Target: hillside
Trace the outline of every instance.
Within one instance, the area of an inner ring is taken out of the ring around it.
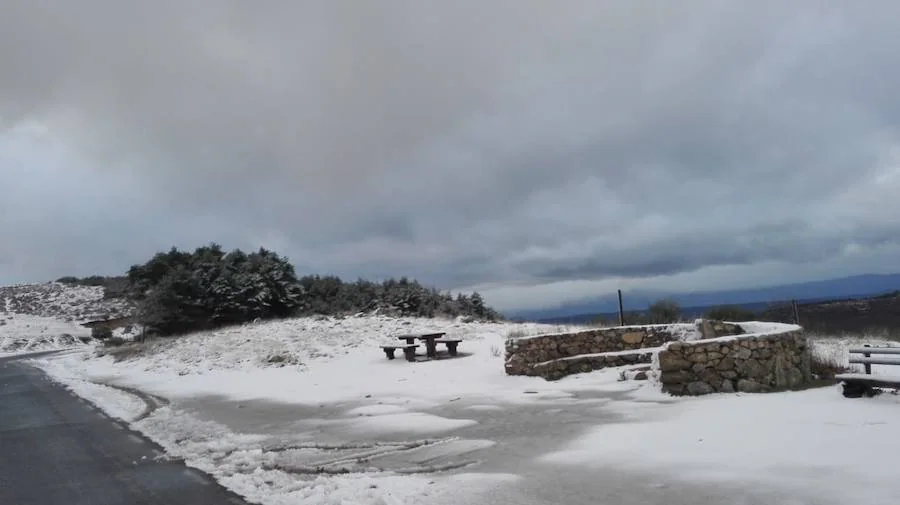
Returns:
[[[125,298],[104,299],[104,288],[99,286],[83,286],[52,282],[48,283],[0,287],[0,308],[3,312],[42,317],[50,317],[72,322],[84,322],[92,320],[115,318],[130,315],[133,310],[132,306]]]
[[[808,330],[820,333],[838,334],[843,333],[879,332],[894,333],[900,328],[900,293],[896,292],[890,294],[865,298],[836,300],[801,303],[798,307],[801,325]],[[760,318],[771,321],[788,322],[793,320],[791,305],[781,304],[761,311]]]
[[[703,313],[707,307],[719,305],[739,305],[754,311],[761,310],[766,305],[782,301],[799,300],[808,302],[867,297],[900,290],[900,274],[867,274],[817,281],[786,284],[760,288],[694,292],[632,291],[623,291],[623,303],[626,311],[641,311],[657,300],[665,298],[673,299],[684,308],[690,308],[692,313]],[[612,292],[598,297],[573,301],[560,306],[531,310],[511,311],[506,315],[514,320],[580,322],[593,320],[597,314],[616,314],[618,305],[616,292]]]
[[[0,287],[0,355],[63,349],[86,344],[91,341],[91,331],[81,324],[87,321],[120,317],[129,315],[133,309],[125,299],[104,299],[103,287],[90,287],[56,283]]]

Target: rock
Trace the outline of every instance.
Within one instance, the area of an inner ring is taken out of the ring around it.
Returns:
[[[708,366],[702,363],[695,363],[691,368],[691,370],[695,373],[699,373],[706,369],[707,367]]]
[[[742,375],[748,377],[763,377],[766,373],[765,367],[762,366],[759,361],[753,359],[749,359],[736,365],[736,370]]]
[[[735,363],[733,359],[728,357],[724,358],[717,364],[715,368],[721,371],[730,370],[734,370]]]
[[[645,336],[643,332],[630,332],[622,335],[621,340],[626,343],[626,344],[633,345],[641,344],[643,341]]]
[[[733,355],[735,359],[746,360],[752,358],[752,351],[748,348],[742,346],[741,348],[736,351]]]
[[[706,363],[708,360],[708,355],[704,352],[699,352],[690,355],[686,358],[693,363]]]
[[[733,383],[731,380],[725,379],[722,383],[719,389],[720,392],[727,393],[734,393],[735,391]]]
[[[718,384],[722,382],[722,378],[715,370],[711,369],[707,369],[700,373],[698,377],[700,380],[708,384]]]
[[[685,370],[691,367],[691,363],[681,358],[677,354],[667,351],[661,351],[659,354],[659,367],[662,372],[669,372]]]
[[[793,368],[789,370],[788,375],[787,387],[791,388],[795,388],[800,386],[804,384],[804,374],[798,368]]]
[[[752,393],[757,393],[762,391],[763,386],[756,381],[744,379],[740,379],[737,383],[737,390],[741,392]]]
[[[713,393],[714,391],[713,387],[704,382],[696,381],[688,384],[687,389],[688,394],[693,395],[704,395]]]
[[[647,380],[648,376],[646,371],[640,371],[633,375],[633,380]]]
[[[693,378],[692,374],[686,371],[681,371],[679,372],[675,372],[665,373],[661,374],[660,379],[661,384],[679,384],[684,383],[689,381]]]

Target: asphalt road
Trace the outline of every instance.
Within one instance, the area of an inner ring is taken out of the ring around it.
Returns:
[[[0,358],[0,504],[35,505],[165,505],[181,504],[202,505],[236,505],[245,503],[241,498],[220,486],[207,475],[178,461],[160,459],[163,453],[160,447],[127,428],[124,424],[110,418],[50,380],[40,371],[12,358]]]

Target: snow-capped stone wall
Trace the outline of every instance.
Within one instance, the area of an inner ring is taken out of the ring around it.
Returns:
[[[569,375],[603,368],[636,363],[650,363],[654,351],[669,342],[740,334],[745,331],[737,324],[705,320],[699,320],[695,323],[615,327],[586,330],[577,332],[520,337],[507,339],[505,368],[508,375],[520,375],[539,376],[549,380],[554,380]]]
[[[718,392],[766,392],[792,389],[806,386],[811,382],[810,363],[810,348],[800,326],[780,325],[780,327],[766,332],[707,340],[666,343],[658,352],[653,362],[653,372],[662,386],[663,391],[676,395],[700,395]]]

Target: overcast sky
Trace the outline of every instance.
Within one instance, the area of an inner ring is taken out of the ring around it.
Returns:
[[[218,242],[227,248],[270,247],[294,261],[299,273],[335,273],[349,278],[409,275],[441,288],[479,290],[500,309],[534,307],[630,287],[687,290],[756,286],[866,272],[895,272],[900,250],[900,31],[900,1],[604,1],[495,0],[437,1],[237,1],[5,0],[0,3],[0,283],[47,281],[63,275],[117,274],[159,250]]]

